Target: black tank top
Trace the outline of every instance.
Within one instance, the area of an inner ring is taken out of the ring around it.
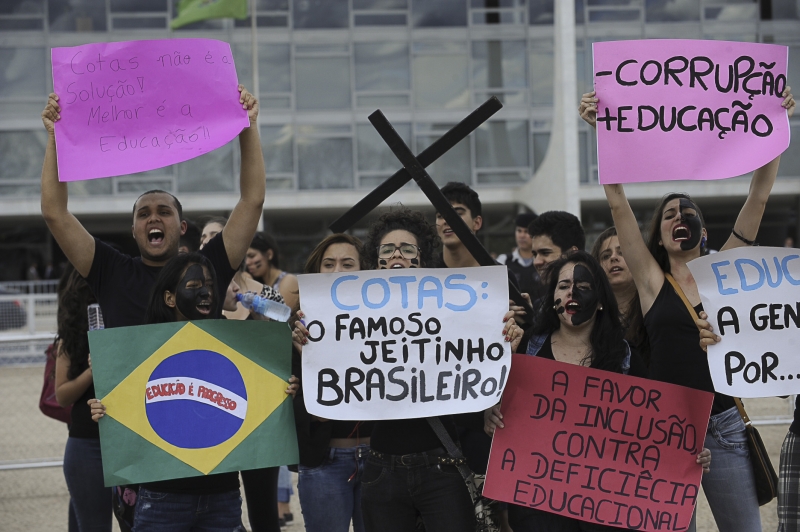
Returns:
[[[650,355],[649,378],[709,392],[715,392],[708,365],[707,355],[699,345],[699,333],[691,315],[680,297],[665,277],[664,283],[650,310],[643,318],[650,342]],[[735,406],[734,398],[720,393],[715,393],[711,414],[717,414]],[[699,304],[695,309],[699,313],[703,308]]]
[[[96,397],[93,384],[91,384],[84,393],[73,405],[71,412],[71,421],[69,427],[69,436],[74,438],[95,439],[99,439],[99,430],[98,423],[91,419],[90,408],[87,403],[88,400]]]

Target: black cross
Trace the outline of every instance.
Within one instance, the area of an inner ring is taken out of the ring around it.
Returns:
[[[416,157],[411,151],[381,111],[377,110],[369,116],[369,120],[404,167],[379,186],[332,224],[330,228],[334,233],[346,231],[382,202],[412,179],[415,181],[437,211],[445,220],[474,258],[483,266],[497,265],[497,263],[467,226],[424,168],[432,163],[501,109],[502,105],[496,97],[492,97],[467,117]],[[509,291],[512,299],[519,305],[525,308],[529,319],[533,314],[531,307],[519,292],[516,286],[509,282]]]

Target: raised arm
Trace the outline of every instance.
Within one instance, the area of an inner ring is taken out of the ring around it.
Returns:
[[[263,206],[265,195],[265,169],[257,122],[259,109],[257,99],[240,85],[240,102],[248,112],[250,126],[242,131],[239,136],[241,156],[240,198],[230,215],[222,232],[226,251],[232,268],[238,268],[243,260],[254,235],[263,212]]]
[[[58,103],[58,96],[51,92],[46,106],[42,113],[42,120],[48,135],[48,139],[43,166],[41,180],[41,208],[42,214],[49,229],[68,259],[82,276],[88,276],[94,258],[95,248],[95,240],[68,209],[68,193],[67,184],[58,181],[58,173],[54,126],[55,122],[59,120],[61,109]]]
[[[664,282],[664,276],[663,272],[645,244],[639,229],[638,223],[625,195],[622,185],[603,185],[610,208],[622,250],[627,264],[633,276],[639,295],[643,313],[647,313],[659,292]],[[582,95],[579,110],[580,115],[587,123],[596,128],[597,99],[595,91]]]
[[[604,185],[604,189],[610,208],[624,258],[633,276],[638,291],[643,314],[647,313],[655,300],[664,282],[664,273],[650,252],[642,237],[637,221],[628,202],[621,184]]]
[[[738,216],[731,234],[721,250],[731,249],[753,243],[756,239],[763,214],[772,188],[775,182],[780,162],[780,155],[754,172],[747,198]],[[784,99],[781,105],[787,109],[788,118],[792,116],[796,106],[795,101],[791,93],[791,87],[787,87],[783,93]]]

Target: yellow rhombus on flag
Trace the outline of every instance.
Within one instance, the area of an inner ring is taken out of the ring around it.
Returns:
[[[196,22],[209,19],[220,18],[230,18],[243,19],[248,17],[248,0],[181,0],[178,5],[178,16],[171,21],[171,28],[174,29]]]
[[[290,399],[285,393],[290,368],[291,340],[287,324],[226,320],[205,320],[201,321],[120,328],[91,332],[90,339],[96,393],[107,409],[100,426],[105,485],[145,482],[297,463],[297,446]]]

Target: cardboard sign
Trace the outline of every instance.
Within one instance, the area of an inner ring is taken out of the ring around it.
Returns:
[[[202,320],[198,321],[106,329],[89,333],[96,395],[106,407],[106,416],[100,420],[100,438],[105,486],[113,486],[292,464],[299,460],[291,399],[285,392],[290,374],[291,340],[287,324],[256,321]]]
[[[722,338],[721,342],[708,348],[708,363],[715,390],[725,394],[741,397],[765,397],[800,393],[800,263],[800,255],[797,249],[748,246],[710,255],[691,261],[688,265],[697,284],[703,305],[716,334]]]
[[[690,523],[698,494],[702,470],[695,457],[702,449],[714,394],[678,386],[515,353],[502,405],[504,428],[495,431],[483,494],[490,498],[562,515],[574,519],[635,530],[686,530]]]
[[[771,161],[788,147],[790,138],[789,121],[780,96],[787,84],[788,47],[768,44],[690,40],[638,40],[593,43],[595,87],[599,101],[597,122],[598,172],[600,184],[679,180],[706,180],[727,178],[748,173]]]
[[[501,334],[504,326],[502,319],[508,309],[507,270],[504,266],[474,268],[378,270],[336,274],[298,275],[302,307],[310,336],[302,355],[305,405],[309,413],[327,419],[370,420],[416,418],[483,410],[498,401],[506,381],[511,360],[510,346]]]
[[[250,124],[247,114],[240,103],[232,52],[229,43],[206,39],[174,39],[85,44],[75,47],[51,49],[54,91],[59,97],[61,119],[54,125],[60,181],[71,181],[137,173],[186,161],[225,145]]]

